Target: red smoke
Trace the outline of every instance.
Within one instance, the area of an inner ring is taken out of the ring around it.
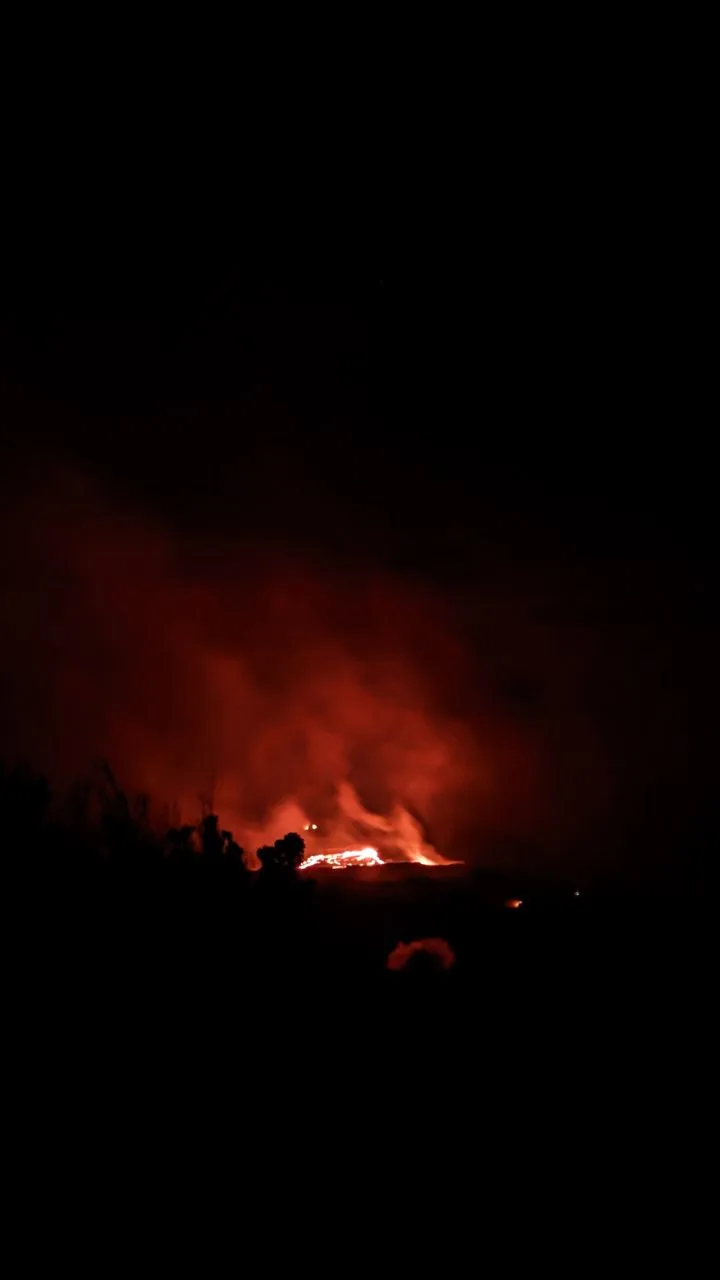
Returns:
[[[202,803],[211,805],[248,851],[314,821],[328,847],[377,847],[383,857],[404,857],[405,821],[421,820],[420,839],[446,857],[492,863],[499,847],[523,840],[560,855],[601,852],[620,797],[630,818],[646,755],[645,788],[664,775],[669,795],[679,737],[668,729],[675,706],[667,701],[664,659],[635,632],[552,617],[549,586],[501,577],[472,592],[444,590],[381,570],[278,551],[262,530],[255,547],[174,532],[119,502],[71,470],[56,467],[50,474],[20,479],[3,507],[2,666],[3,735],[0,754],[29,756],[61,787],[89,771],[93,757],[105,756],[125,789],[149,791],[160,823],[162,805],[178,803],[183,821],[196,821]],[[391,826],[370,832],[352,814],[353,796],[363,812],[378,815]],[[298,495],[297,525],[302,526],[303,496]],[[632,712],[617,715],[620,695]]]
[[[10,748],[30,755],[63,781],[87,772],[93,756],[106,756],[123,786],[180,806],[182,820],[192,821],[205,802],[250,850],[311,818],[319,822],[330,845],[351,836],[365,808],[386,816],[384,839],[389,856],[402,856],[407,840],[424,843],[404,805],[427,821],[439,820],[473,775],[474,745],[464,722],[442,706],[443,687],[462,659],[441,600],[379,573],[339,572],[266,550],[249,552],[217,542],[191,543],[116,505],[73,471],[58,470],[49,485],[22,492],[6,515],[16,553],[5,581],[7,628],[3,643],[11,707]]]

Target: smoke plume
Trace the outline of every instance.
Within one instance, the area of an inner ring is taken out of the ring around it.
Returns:
[[[364,826],[398,857],[409,845],[432,853],[412,812],[426,820],[468,782],[474,748],[466,724],[442,707],[438,684],[415,652],[415,642],[432,650],[440,667],[450,667],[452,644],[434,599],[382,575],[337,571],[262,547],[252,549],[171,535],[148,517],[114,502],[87,478],[63,467],[21,489],[6,508],[3,657],[6,753],[28,755],[63,785],[87,771],[94,757],[107,757],[124,787],[179,806],[182,821],[194,821],[202,807],[212,807],[249,849],[314,820],[331,846]]]
[[[148,792],[156,809],[175,803],[184,822],[211,806],[247,850],[315,822],[315,847],[376,845],[388,857],[405,857],[410,845],[426,855],[492,862],[497,845],[527,844],[565,856],[602,852],[610,822],[632,814],[632,797],[678,777],[675,737],[659,719],[657,695],[669,671],[656,646],[649,659],[642,632],[607,631],[552,612],[546,587],[512,583],[513,589],[447,589],[371,566],[273,547],[271,531],[260,531],[254,544],[169,530],[151,516],[113,498],[95,482],[65,466],[19,476],[3,507],[2,754],[27,757],[49,772],[59,793],[103,755],[127,790]],[[615,710],[620,696],[632,710],[620,721]],[[645,732],[650,711],[658,733]]]

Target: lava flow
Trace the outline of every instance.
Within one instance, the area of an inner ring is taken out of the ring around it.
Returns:
[[[317,821],[311,820],[294,798],[286,798],[272,812],[263,827],[243,831],[245,846],[251,848],[269,844],[281,832],[295,831],[302,834],[305,841],[305,856],[298,869],[303,872],[311,869],[346,870],[354,868],[378,867],[392,863],[415,863],[430,867],[448,865],[448,861],[426,840],[418,819],[397,802],[387,815],[375,813],[365,807],[353,786],[345,780],[337,786],[335,812]]]
[[[346,869],[359,866],[367,867],[384,865],[384,860],[375,848],[368,847],[358,850],[349,850],[338,852],[312,855],[300,864],[299,870],[302,871],[312,867],[324,867],[334,870]]]

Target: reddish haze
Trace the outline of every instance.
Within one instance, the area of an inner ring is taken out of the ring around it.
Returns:
[[[320,828],[308,849],[376,847],[385,856],[402,856],[410,814],[422,819],[422,837],[443,856],[492,861],[493,841],[530,841],[556,853],[599,848],[622,787],[619,751],[633,752],[634,721],[616,730],[609,709],[618,706],[617,672],[629,687],[627,651],[580,626],[550,624],[538,610],[536,596],[494,591],[452,594],[381,571],[333,565],[259,544],[251,550],[217,540],[191,541],[122,506],[74,471],[58,468],[17,487],[2,515],[6,562],[2,584],[3,753],[25,753],[61,785],[88,773],[93,757],[105,755],[125,788],[147,790],[158,804],[178,802],[184,820],[197,819],[202,796],[249,851],[311,820]],[[390,822],[374,832],[352,812],[354,803]],[[636,693],[648,664],[643,654],[631,682]],[[638,715],[654,702],[650,683]]]
[[[442,708],[442,686],[462,660],[440,601],[383,576],[334,572],[262,549],[249,553],[215,542],[189,546],[138,515],[119,508],[85,479],[59,469],[50,482],[20,494],[6,516],[14,555],[5,586],[4,668],[12,674],[5,692],[12,709],[7,748],[27,754],[64,782],[87,772],[93,756],[105,755],[125,788],[148,790],[154,799],[179,803],[183,820],[195,819],[203,799],[250,849],[313,818],[331,846],[352,835],[365,805],[386,814],[402,804],[431,821],[471,782],[477,764],[474,744],[465,724]],[[411,816],[400,808],[384,835],[389,856],[401,856]]]

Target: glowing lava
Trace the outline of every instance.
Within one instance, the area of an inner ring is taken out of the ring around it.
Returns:
[[[376,850],[370,846],[362,849],[312,855],[301,863],[299,869],[301,871],[314,867],[323,867],[335,870],[346,869],[359,866],[367,867],[384,865],[384,860]]]

